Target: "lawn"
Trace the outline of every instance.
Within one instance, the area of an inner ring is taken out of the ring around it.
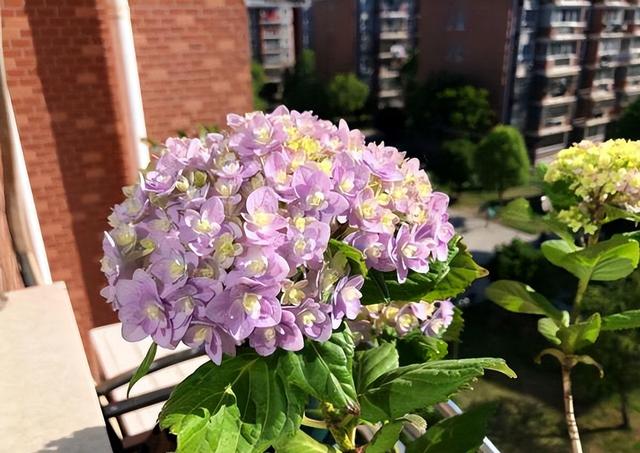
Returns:
[[[497,192],[477,190],[467,190],[455,195],[455,202],[451,203],[455,207],[461,209],[471,209],[476,211],[490,204],[498,203]],[[510,188],[505,191],[504,199],[508,201],[516,198],[523,197],[527,198],[542,194],[538,185],[531,184]],[[452,195],[454,199],[453,192],[444,190]]]
[[[460,357],[495,356],[505,358],[518,375],[518,379],[512,380],[490,373],[474,385],[474,390],[462,393],[455,399],[463,408],[486,403],[496,403],[496,412],[490,424],[489,436],[502,453],[565,452],[569,451],[564,422],[560,378],[556,363],[546,358],[541,365],[534,364],[533,358],[545,345],[535,328],[535,318],[519,317],[503,311],[486,302],[465,311],[465,329],[459,349]],[[619,397],[615,395],[587,402],[588,395],[581,395],[578,388],[576,399],[576,411],[586,453],[617,453],[640,452],[640,390],[630,394],[630,418],[631,430],[620,429],[622,418],[619,409]],[[574,377],[574,381],[581,379],[598,379],[596,371],[584,366]]]

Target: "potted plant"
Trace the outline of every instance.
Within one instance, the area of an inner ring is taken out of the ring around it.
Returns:
[[[269,114],[228,115],[228,131],[208,134],[205,139],[170,139],[141,174],[139,183],[125,189],[126,201],[115,206],[109,218],[112,230],[105,234],[102,267],[109,283],[102,293],[117,312],[127,341],[138,341],[149,336],[155,341],[130,385],[146,373],[158,346],[171,349],[181,342],[193,348],[203,348],[211,359],[177,387],[158,416],[160,427],[176,435],[178,452],[261,452],[273,447],[278,452],[320,451],[383,452],[392,450],[406,424],[412,424],[422,435],[408,451],[441,444],[441,451],[466,451],[478,445],[483,433],[450,447],[451,438],[437,434],[475,420],[465,417],[424,431],[425,423],[414,412],[445,400],[489,369],[514,376],[501,358],[443,360],[448,344],[440,338],[460,314],[450,300],[487,272],[475,264],[447,218],[448,196],[434,191],[419,161],[383,144],[366,144],[360,131],[350,130],[344,120],[337,126],[308,112],[301,113],[281,107]],[[330,434],[325,445],[304,432],[305,427],[326,429]],[[356,436],[356,428],[366,424],[378,430],[371,440]]]

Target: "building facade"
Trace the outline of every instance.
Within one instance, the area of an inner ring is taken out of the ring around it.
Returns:
[[[518,127],[524,133],[532,158],[536,161],[548,160],[559,150],[574,142],[584,139],[603,140],[608,128],[623,108],[640,94],[638,58],[640,51],[640,4],[635,0],[494,0],[490,2],[476,2],[460,0],[442,5],[445,24],[458,23],[461,45],[452,55],[457,59],[449,69],[488,89],[501,121]],[[433,55],[421,42],[421,54],[424,76],[444,69],[448,57]],[[491,8],[496,17],[489,30],[476,23],[485,7]],[[478,48],[482,48],[482,59],[495,62],[492,71],[484,71],[484,65],[476,61]],[[437,22],[424,20],[431,15],[423,10],[422,28],[437,27]],[[431,2],[423,0],[422,6],[428,9]]]
[[[316,60],[318,71],[323,78],[327,80],[339,73],[352,72],[369,85],[373,99],[378,108],[393,107],[402,107],[404,103],[400,75],[400,68],[414,52],[417,38],[417,2],[410,0],[315,0],[312,5],[313,30],[312,47],[316,53]]]
[[[40,0],[0,0],[4,54],[9,90],[53,280],[66,282],[83,340],[87,343],[89,328],[115,321],[114,313],[98,293],[105,283],[100,270],[102,232],[108,228],[106,218],[112,205],[122,200],[121,187],[136,181],[137,170],[125,132],[128,127],[120,100],[124,89],[115,69],[117,57],[114,48],[114,20],[119,13],[115,1],[69,0],[48,1]],[[227,111],[244,112],[252,108],[246,8],[242,0],[199,0],[177,1],[142,0],[130,3],[131,21],[147,132],[149,137],[160,142],[180,129],[188,130],[199,123],[223,124]]]

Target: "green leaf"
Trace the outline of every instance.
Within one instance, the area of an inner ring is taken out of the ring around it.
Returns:
[[[566,354],[558,349],[554,348],[547,348],[542,351],[538,354],[534,360],[537,364],[541,364],[542,357],[547,356],[551,356],[557,359],[560,364],[564,364],[566,358]]]
[[[598,369],[599,374],[600,378],[604,378],[604,370],[600,363],[599,363],[589,355],[574,355],[573,358],[577,363],[582,363],[588,365],[593,366]]]
[[[367,389],[376,379],[386,372],[398,368],[398,353],[395,347],[392,343],[383,343],[377,347],[355,353],[354,368],[353,374],[357,393],[361,393]]]
[[[387,423],[380,428],[375,434],[371,441],[365,446],[364,451],[366,453],[386,453],[393,450],[394,446],[398,442],[400,434],[404,426],[404,422],[401,420],[396,420]]]
[[[328,341],[323,343],[307,340],[302,351],[284,356],[280,362],[279,371],[283,379],[298,387],[319,400],[331,403],[337,408],[346,409],[350,411],[357,411],[358,406],[355,387],[352,372],[354,352],[353,338],[347,328],[342,331],[335,332]]]
[[[342,241],[334,239],[330,239],[329,246],[334,253],[339,252],[343,254],[347,259],[351,267],[352,273],[358,273],[366,277],[368,270],[363,253],[359,250]]]
[[[340,453],[338,450],[331,446],[319,442],[302,431],[297,431],[294,436],[284,441],[276,446],[276,453],[298,453],[302,452],[309,453]]]
[[[399,356],[401,365],[404,365],[442,359],[448,354],[448,347],[447,342],[441,339],[424,335],[419,331],[413,331],[398,339],[396,346]]]
[[[260,452],[294,434],[299,428],[306,401],[304,394],[291,386],[276,373],[279,358],[293,353],[277,354],[267,358],[251,353],[244,353],[232,358],[225,358],[220,366],[207,362],[176,387],[160,413],[159,418],[161,428],[168,429],[177,436],[178,453],[200,452],[205,453]]]
[[[464,319],[462,315],[462,311],[459,307],[454,307],[453,319],[451,323],[443,334],[442,339],[447,342],[460,342],[460,338],[463,330],[464,330]]]
[[[606,215],[603,223],[608,223],[620,219],[624,219],[629,220],[635,222],[640,222],[640,214],[639,214],[613,206],[609,205],[605,205],[605,211]]]
[[[465,244],[459,241],[458,245],[459,251],[450,262],[448,266],[448,271],[437,282],[434,289],[425,295],[423,299],[428,301],[441,300],[458,296],[462,293],[476,280],[488,276],[488,271],[480,266],[474,261]]]
[[[499,219],[504,225],[530,234],[538,234],[546,231],[546,228],[539,215],[534,212],[528,200],[524,198],[519,198],[510,202],[499,211]]]
[[[540,315],[544,315],[556,320],[560,320],[562,316],[561,311],[554,307],[545,297],[538,293],[529,286],[519,282],[507,280],[500,280],[493,283],[487,288],[485,293],[488,298],[498,305],[507,310],[518,313],[523,313]]]
[[[359,395],[359,400],[361,404],[361,419],[372,423],[398,418],[413,411],[447,400],[453,393],[466,386],[479,376],[483,375],[485,368],[501,372],[511,377],[515,377],[515,373],[510,369],[502,359],[481,358],[477,359],[447,360],[435,361],[401,367],[385,373],[373,383],[369,389]]]
[[[432,263],[428,272],[424,273],[410,272],[405,282],[401,284],[397,282],[396,272],[378,273],[372,271],[370,276],[366,279],[361,291],[363,295],[361,302],[366,305],[389,302],[389,300],[398,301],[416,301],[420,300],[431,301],[444,299],[457,296],[466,290],[473,281],[488,274],[486,270],[475,263],[463,243],[459,242],[460,238],[456,237],[449,243],[449,253],[446,261],[437,261]]]
[[[570,242],[563,240],[548,240],[541,244],[541,252],[546,259],[553,264],[559,267],[563,267],[563,261],[566,256],[581,249],[572,242]]]
[[[425,434],[407,446],[406,453],[465,453],[477,450],[481,445],[486,434],[488,421],[495,409],[492,405],[484,405],[455,416],[442,420],[427,430]]]
[[[594,312],[587,320],[570,325],[566,327],[562,326],[558,331],[557,336],[561,340],[562,348],[566,353],[571,354],[596,342],[600,332],[601,322],[600,314]]]
[[[545,232],[551,232],[568,241],[572,241],[573,237],[564,224],[556,220],[553,216],[548,214],[543,216],[536,214],[531,207],[530,203],[525,198],[518,198],[509,203],[500,210],[499,215],[500,222],[505,225],[530,234],[539,234]]]
[[[639,243],[628,237],[620,235],[586,248],[578,248],[563,241],[546,241],[541,248],[544,255],[550,262],[567,270],[580,280],[611,281],[626,277],[637,267],[640,256],[640,248]]]
[[[640,310],[631,310],[602,317],[602,323],[601,330],[605,331],[640,328]]]
[[[560,345],[562,341],[558,338],[557,333],[560,327],[558,325],[553,319],[547,317],[538,319],[538,330],[540,334],[541,334],[551,342],[556,345]]]
[[[149,369],[155,358],[157,347],[157,343],[152,343],[147,352],[143,360],[131,378],[129,382],[126,395],[128,399],[129,397],[130,391],[137,382],[148,373]]]

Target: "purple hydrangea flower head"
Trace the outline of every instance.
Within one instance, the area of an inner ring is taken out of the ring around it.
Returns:
[[[421,329],[424,334],[428,336],[438,336],[450,325],[453,320],[454,312],[454,305],[448,300],[444,300],[442,301],[435,301],[433,305],[435,309],[433,313],[421,324]]]
[[[213,323],[201,322],[195,322],[187,330],[183,338],[183,342],[188,346],[192,348],[197,348],[204,345],[205,351],[211,360],[218,365],[221,363],[223,354],[231,356],[235,356],[236,348],[235,342],[223,328]]]
[[[242,215],[245,221],[245,232],[247,240],[255,244],[264,245],[268,244],[272,246],[278,243],[282,238],[282,234],[281,230],[287,226],[287,220],[279,214],[278,199],[277,195],[273,189],[268,187],[263,187],[254,191],[247,197],[246,206],[247,213]]]
[[[331,305],[316,302],[312,299],[307,299],[299,305],[294,307],[286,307],[284,310],[294,314],[296,323],[305,336],[313,340],[321,342],[328,340],[332,332]]]
[[[120,279],[116,285],[115,292],[119,307],[118,314],[119,318],[122,323],[122,335],[128,341],[136,342],[151,336],[158,345],[169,348],[174,348],[171,325],[164,306],[158,294],[156,284],[152,277],[143,270],[139,269],[134,272],[132,280]]]
[[[117,312],[123,324],[123,336],[133,342],[150,335],[161,347],[175,347],[180,341],[194,348],[202,347],[217,364],[224,354],[234,355],[236,346],[247,345],[264,356],[280,349],[301,350],[304,338],[325,342],[343,322],[360,323],[363,338],[391,325],[401,334],[411,327],[430,335],[439,332],[451,319],[450,302],[362,307],[360,302],[363,279],[341,251],[337,253],[330,240],[342,241],[361,251],[367,267],[384,272],[396,271],[399,283],[405,281],[410,272],[426,272],[433,261],[446,259],[454,231],[447,214],[448,196],[434,191],[418,159],[405,159],[405,154],[383,144],[366,144],[362,132],[350,129],[344,120],[335,125],[309,112],[290,111],[282,105],[271,113],[255,112],[227,117],[227,131],[207,135],[204,139],[169,138],[135,185],[124,189],[125,200],[114,207],[103,243],[104,256],[101,263],[108,284],[101,293]]]
[[[293,351],[297,351],[302,349],[304,345],[302,333],[296,324],[296,319],[294,314],[289,311],[283,310],[280,323],[272,327],[260,328],[255,329],[249,338],[249,343],[251,347],[255,349],[258,354],[265,356],[271,355],[279,347],[286,350]]]
[[[336,329],[340,326],[344,317],[350,320],[355,320],[361,309],[361,305],[360,301],[362,294],[360,291],[365,280],[360,274],[352,277],[344,277],[338,281],[335,287],[332,299],[333,308],[332,312],[333,316],[333,328]]]

